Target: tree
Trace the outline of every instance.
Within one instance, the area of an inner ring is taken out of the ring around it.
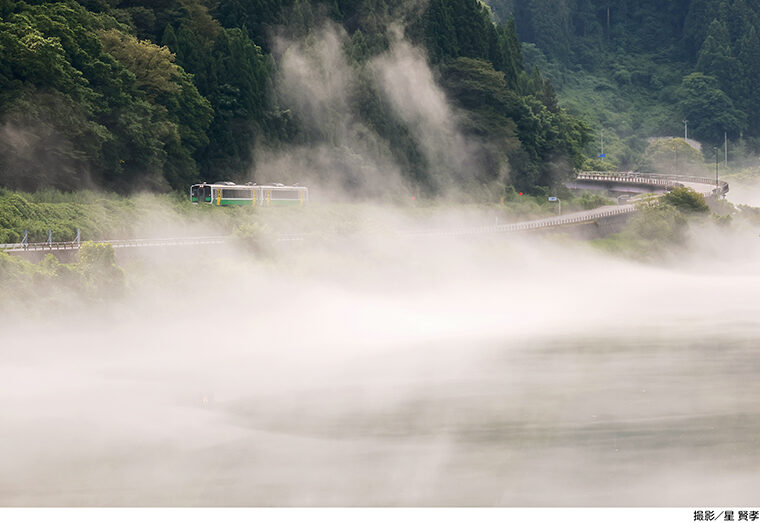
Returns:
[[[515,90],[517,89],[520,75],[524,70],[523,60],[521,46],[517,35],[514,17],[510,17],[507,23],[498,28],[498,40],[503,60],[502,65],[499,69],[505,72],[505,79],[509,88]]]
[[[557,58],[561,61],[569,58],[571,54],[570,43],[570,12],[567,0],[533,0],[530,4],[531,21],[534,34],[534,41],[548,54]]]
[[[431,59],[435,62],[439,62],[446,58],[457,56],[459,52],[459,47],[457,37],[452,18],[452,10],[449,2],[445,0],[431,0],[428,8],[423,18],[424,22],[425,42]]]
[[[580,165],[581,151],[590,138],[588,128],[580,122],[563,111],[553,112],[535,95],[522,96],[509,89],[503,72],[495,70],[491,64],[482,60],[459,58],[442,69],[444,86],[453,99],[471,115],[466,130],[488,141],[484,158],[489,166],[507,162],[512,167],[511,182],[519,190],[532,191],[538,186],[554,185],[560,172],[570,173],[573,165]],[[543,95],[544,83],[540,73],[536,82],[539,90],[538,95]],[[565,163],[564,169],[556,168],[558,162]]]
[[[731,136],[738,136],[746,127],[746,114],[736,109],[730,98],[720,89],[718,81],[714,77],[705,75],[701,73],[693,73],[684,77],[678,92],[680,100],[679,105],[683,114],[689,121],[689,125],[695,138],[713,143],[722,142],[724,130]]]
[[[705,197],[690,188],[684,187],[674,189],[663,197],[664,202],[675,207],[679,210],[686,213],[708,213],[710,209],[707,204]]]
[[[692,0],[689,6],[688,14],[686,15],[683,33],[686,46],[688,52],[695,56],[697,55],[706,37],[711,21],[716,19],[717,15],[717,2],[714,0]]]
[[[760,36],[755,26],[750,26],[740,40],[738,44],[738,58],[741,65],[742,75],[737,86],[739,94],[739,106],[748,114],[749,130],[754,136],[760,133],[760,104],[752,94],[760,82]]]
[[[135,86],[145,92],[149,100],[154,101],[159,95],[167,93],[176,93],[180,91],[180,86],[176,81],[183,71],[174,63],[174,56],[167,47],[161,47],[145,40],[139,40],[133,36],[122,33],[114,29],[98,31],[99,37],[104,49],[112,55],[127,69],[135,76]]]
[[[664,138],[653,141],[646,149],[644,156],[649,166],[654,172],[681,173],[688,173],[699,172],[704,167],[704,159],[702,153],[694,148],[681,138],[674,138],[668,139]]]
[[[699,52],[696,69],[706,75],[716,77],[723,91],[735,100],[741,76],[739,63],[733,55],[727,25],[714,19],[711,24],[706,38]]]

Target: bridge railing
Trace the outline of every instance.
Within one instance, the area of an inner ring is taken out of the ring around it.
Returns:
[[[509,224],[454,229],[443,231],[439,230],[421,231],[405,231],[401,235],[414,237],[427,236],[441,236],[445,237],[495,233],[503,233],[547,229],[560,226],[592,222],[599,219],[636,212],[636,206],[629,204],[624,205],[603,207],[593,210],[565,215]]]
[[[699,184],[715,188],[705,192],[710,193],[726,194],[729,190],[729,183],[720,180],[716,186],[715,180],[711,178],[672,174],[627,172],[591,171],[579,171],[575,177],[579,180],[609,181],[629,183],[674,186],[678,183],[686,182]]]
[[[211,237],[179,238],[143,239],[115,240],[105,240],[94,242],[100,244],[109,244],[115,248],[146,247],[174,246],[189,245],[220,244],[229,241],[229,237],[223,236],[215,236]],[[81,247],[81,243],[76,241],[70,241],[68,242],[49,242],[27,243],[0,244],[0,250],[7,251],[47,251],[76,250]]]
[[[0,244],[0,250],[5,251],[19,251],[23,250],[28,251],[51,250],[75,250],[80,248],[80,245],[75,241],[68,242],[50,242],[26,243]]]

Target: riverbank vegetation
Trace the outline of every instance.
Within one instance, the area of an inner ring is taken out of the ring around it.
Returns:
[[[221,234],[231,235],[230,247],[242,256],[229,257],[223,250],[205,270],[240,270],[237,263],[246,260],[267,266],[280,258],[274,239],[296,234],[302,241],[296,248],[307,252],[344,247],[359,238],[392,240],[395,232],[415,230],[444,230],[514,222],[517,215],[529,219],[553,215],[558,210],[557,204],[542,198],[516,194],[505,198],[504,204],[478,205],[442,205],[438,202],[424,201],[402,207],[361,204],[310,205],[305,208],[218,208],[194,205],[176,196],[142,195],[130,198],[92,193],[65,194],[49,191],[43,194],[5,194],[18,208],[20,199],[33,220],[38,210],[45,209],[47,216],[62,216],[59,231],[81,216],[98,217],[108,209],[111,222],[100,223],[95,231],[113,233],[123,226],[120,220],[138,216],[143,220],[141,233],[122,229],[127,236],[155,237],[165,219],[172,220],[178,236]],[[129,256],[118,263],[111,245],[86,242],[70,263],[63,263],[50,254],[37,263],[0,252],[0,307],[45,303],[62,306],[72,297],[85,304],[117,299],[135,285],[173,285],[183,254],[167,254],[173,261],[155,266],[152,252],[139,257]],[[752,229],[755,240],[760,222],[760,209],[743,205],[735,206],[724,200],[708,200],[691,189],[679,188],[664,196],[641,203],[639,210],[619,233],[589,242],[593,248],[626,259],[652,263],[668,262],[688,253],[693,246],[693,231],[718,231],[722,236]],[[562,199],[569,211],[595,207],[609,202],[597,195],[582,193]],[[570,246],[583,244],[586,240],[565,238]],[[46,217],[39,226],[49,227]],[[202,255],[207,250],[191,250]]]
[[[743,205],[734,205],[725,200],[706,200],[704,196],[688,188],[678,188],[661,197],[650,199],[638,204],[638,212],[633,215],[621,232],[591,241],[591,245],[601,250],[624,258],[648,262],[658,262],[676,259],[686,251],[694,229],[707,229],[713,232],[721,230],[726,233],[747,228],[756,231],[760,223],[760,208]]]
[[[61,263],[53,254],[48,254],[38,263],[33,263],[21,258],[0,251],[0,309],[12,306],[18,307],[30,302],[64,306],[71,306],[70,299],[75,297],[88,302],[110,300],[122,296],[125,289],[125,281],[123,269],[117,265],[113,246],[85,241],[78,253],[76,263]]]

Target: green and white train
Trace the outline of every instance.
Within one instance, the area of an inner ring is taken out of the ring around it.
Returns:
[[[309,199],[309,191],[307,187],[299,186],[288,186],[281,184],[259,185],[251,183],[244,185],[238,185],[233,182],[217,182],[211,184],[205,183],[192,185],[190,190],[191,202],[196,203],[204,203],[217,206],[231,206],[235,205],[252,206],[303,206]]]

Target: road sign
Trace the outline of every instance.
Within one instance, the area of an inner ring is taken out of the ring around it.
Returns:
[[[553,201],[558,201],[558,198],[556,197],[550,197],[549,196],[548,201],[555,202]]]
[[[599,158],[605,158],[606,156],[606,154],[601,154],[600,153]]]

